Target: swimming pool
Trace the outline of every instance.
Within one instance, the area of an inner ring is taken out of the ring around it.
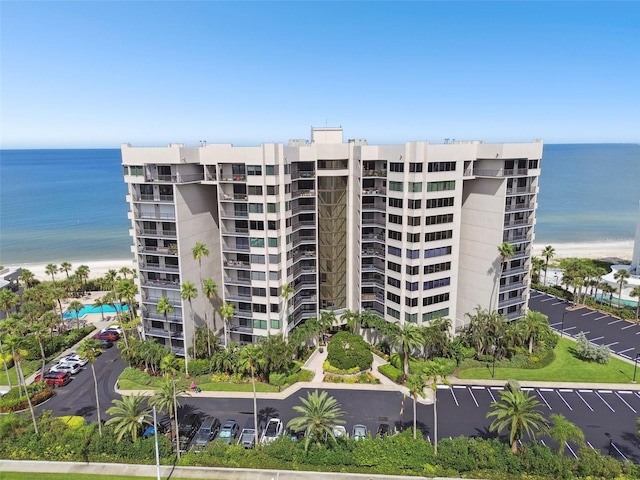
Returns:
[[[116,309],[110,305],[105,305],[101,307],[96,307],[92,305],[86,305],[78,311],[78,316],[76,317],[76,310],[68,310],[63,313],[63,318],[68,319],[72,319],[81,318],[87,314],[100,314],[101,312],[106,313],[115,313]],[[128,306],[115,303],[116,307],[119,312],[128,311]]]

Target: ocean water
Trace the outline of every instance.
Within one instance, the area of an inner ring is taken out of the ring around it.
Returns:
[[[0,264],[38,263],[122,259],[131,259],[125,184],[122,177],[120,149],[68,150],[0,150]],[[536,236],[536,242],[547,244],[566,242],[602,242],[612,240],[626,240],[634,238],[640,197],[640,144],[573,144],[569,145],[544,145]]]

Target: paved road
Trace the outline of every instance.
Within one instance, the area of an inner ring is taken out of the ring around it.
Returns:
[[[587,308],[572,309],[572,303],[545,293],[532,290],[528,308],[543,313],[548,316],[551,327],[565,335],[575,336],[582,331],[591,342],[598,345],[607,345],[615,353],[633,361],[640,352],[640,325]]]

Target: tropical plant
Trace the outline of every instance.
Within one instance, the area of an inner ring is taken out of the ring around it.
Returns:
[[[19,278],[24,282],[26,290],[32,287],[34,283],[35,279],[35,275],[30,270],[26,269],[22,269],[21,273]]]
[[[532,257],[532,281],[535,283],[540,283],[540,271],[544,268],[545,264],[544,260],[538,257]],[[545,273],[545,284],[546,282],[546,271]]]
[[[80,343],[78,350],[81,357],[87,359],[91,367],[94,381],[97,417],[98,423],[99,435],[102,436],[102,424],[101,419],[99,398],[98,389],[98,384],[94,364],[98,356],[101,352],[101,344],[96,340],[91,338],[87,338]]]
[[[406,323],[402,326],[397,328],[391,337],[390,343],[393,348],[398,348],[403,358],[403,371],[405,375],[409,375],[409,356],[416,350],[420,350],[424,344],[424,337],[421,330],[418,326],[408,323]]]
[[[126,302],[129,307],[130,311],[132,312],[133,318],[137,317],[137,313],[135,303],[135,297],[138,292],[138,290],[133,280],[125,278],[117,282],[116,287],[116,292],[119,297],[126,299]]]
[[[168,315],[174,313],[174,307],[171,303],[168,297],[162,296],[158,301],[156,305],[156,312],[164,316],[166,322],[168,322]],[[169,345],[172,349],[171,339],[169,341],[170,345]]]
[[[546,245],[548,246],[545,246],[541,254],[541,256],[545,258],[544,273],[544,278],[543,285],[546,285],[547,273],[548,268],[551,257],[552,259],[555,255],[555,251],[554,248],[550,245]]]
[[[197,298],[198,294],[197,290],[194,284],[189,281],[185,281],[181,287],[181,298],[188,301],[191,318],[190,322],[183,322],[184,335],[185,347],[185,373],[188,377],[188,350],[186,342],[188,338],[187,329],[187,325],[193,326],[195,323],[194,314],[192,304],[192,299]],[[193,336],[193,349],[195,355],[195,336]]]
[[[3,310],[6,314],[7,319],[10,315],[12,310],[18,305],[20,301],[18,296],[10,290],[5,288],[5,289],[0,290],[0,310]]]
[[[101,315],[101,319],[103,322],[105,321],[104,316],[104,306],[108,304],[105,302],[103,297],[99,297],[95,299],[93,303],[93,307],[101,309],[100,310]]]
[[[293,288],[290,284],[286,283],[281,286],[281,296],[283,300],[283,305],[282,310],[284,318],[282,320],[282,324],[283,326],[287,324],[289,315],[288,316],[289,310],[289,300],[290,296],[295,292]]]
[[[25,377],[22,368],[22,362],[29,353],[24,347],[25,337],[23,327],[21,323],[11,318],[2,323],[2,331],[6,333],[4,341],[10,349],[16,370],[18,380],[19,390],[21,385],[24,390],[27,400],[33,424],[35,434],[39,436],[39,432],[34,410],[31,400],[31,396],[28,391]]]
[[[629,295],[632,297],[637,297],[638,299],[636,303],[636,308],[635,317],[636,321],[638,321],[640,316],[640,286],[635,286],[631,291]]]
[[[426,379],[427,385],[432,391],[433,395],[434,434],[434,455],[438,456],[438,424],[437,401],[437,397],[438,381],[446,385],[451,386],[450,382],[446,378],[443,366],[435,362],[431,361],[426,364],[423,368],[423,374]]]
[[[203,284],[202,289],[203,294],[212,302],[216,295],[218,291],[218,287],[214,280],[209,278],[203,280]],[[212,304],[211,324],[209,328],[209,322],[207,322],[207,348],[208,354],[210,357],[212,352],[211,345],[211,341],[210,334],[215,325],[214,317],[215,315],[215,309]]]
[[[177,396],[178,396],[175,378],[180,368],[179,363],[176,357],[172,352],[163,357],[160,362],[160,370],[166,378],[170,380],[172,392],[173,406],[175,425],[175,430],[176,450],[178,458],[180,458],[180,447],[178,417],[177,413],[178,409],[178,405]]]
[[[630,272],[626,268],[622,268],[614,273],[614,278],[619,285],[618,296],[618,307],[621,308],[622,303],[622,290],[624,285],[628,283],[627,279],[630,277]]]
[[[319,446],[324,438],[330,438],[335,441],[333,432],[333,428],[337,425],[345,423],[342,419],[344,414],[339,403],[325,391],[319,392],[316,390],[313,392],[309,392],[306,399],[299,397],[303,405],[294,406],[293,409],[302,415],[292,419],[287,423],[287,427],[295,431],[305,431],[305,450],[308,450],[309,444],[312,440]]]
[[[122,396],[121,399],[112,399],[113,406],[107,409],[107,413],[113,416],[104,425],[114,425],[114,431],[117,435],[116,442],[119,443],[125,434],[130,434],[133,443],[135,443],[141,430],[144,426],[152,424],[149,408],[144,407],[143,403],[147,398],[139,395],[132,395],[128,396]]]
[[[45,272],[49,275],[51,275],[52,281],[55,285],[55,273],[58,273],[59,270],[56,264],[50,263],[45,268]]]
[[[428,386],[426,380],[422,375],[418,374],[414,374],[412,375],[408,375],[406,379],[405,385],[408,389],[411,396],[413,400],[413,438],[416,439],[417,437],[417,401],[418,397],[425,397],[424,389]]]
[[[83,293],[86,292],[86,282],[88,279],[90,271],[89,267],[86,265],[81,265],[76,269],[75,274],[78,278],[81,284]]]
[[[192,249],[192,253],[193,259],[198,261],[201,270],[201,261],[202,257],[208,257],[210,253],[205,243],[200,242],[196,242],[196,243]]]
[[[584,443],[585,439],[585,436],[582,430],[576,425],[568,420],[562,414],[551,414],[549,418],[550,422],[549,435],[558,445],[558,453],[563,456],[567,441],[573,441],[577,443]]]
[[[235,316],[235,308],[233,304],[228,303],[224,302],[220,308],[220,313],[223,318],[224,325],[225,347],[227,349],[229,344],[228,331],[228,326],[229,320]]]
[[[336,322],[336,317],[334,311],[322,311],[319,319],[317,319],[318,329],[319,327],[320,344],[326,344],[326,335]]]
[[[74,311],[76,315],[76,318],[77,328],[80,328],[80,323],[79,312],[84,306],[81,302],[77,300],[74,300],[69,303],[68,308],[70,310]]]
[[[119,269],[118,273],[120,273],[122,274],[124,279],[127,280],[127,275],[131,274],[132,276],[134,272],[131,268],[124,266]]]
[[[69,279],[69,271],[73,270],[72,269],[72,264],[66,261],[65,261],[63,262],[62,262],[60,267],[60,271],[64,271],[66,275],[66,278]]]
[[[528,310],[524,318],[521,322],[528,340],[528,350],[530,354],[533,352],[534,341],[539,337],[541,333],[549,328],[547,316],[539,312],[531,310]]]
[[[512,453],[516,454],[518,450],[518,443],[527,433],[530,437],[535,438],[538,431],[547,431],[547,424],[545,419],[537,409],[541,405],[539,401],[527,391],[522,391],[516,381],[510,383],[506,390],[500,391],[500,400],[491,403],[492,410],[487,413],[486,418],[495,417],[489,428],[492,431],[502,432],[505,428],[509,430],[509,439]]]
[[[255,383],[255,371],[261,361],[262,363],[262,351],[260,347],[256,345],[247,345],[241,351],[238,365],[241,371],[247,371],[250,373],[253,391],[253,406],[254,428],[256,432],[258,431],[257,414],[257,399]]]

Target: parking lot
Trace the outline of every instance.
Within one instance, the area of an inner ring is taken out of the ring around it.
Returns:
[[[640,352],[640,325],[629,321],[625,320],[584,307],[575,309],[573,303],[542,292],[532,290],[529,304],[529,308],[540,312],[548,316],[551,327],[564,335],[575,337],[580,331],[584,332],[588,340],[595,344],[608,346],[612,352],[633,361]]]

